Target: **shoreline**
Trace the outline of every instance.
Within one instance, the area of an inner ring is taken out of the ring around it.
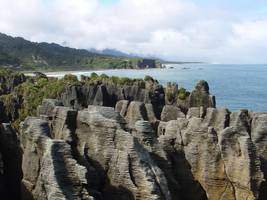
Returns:
[[[140,71],[150,69],[166,69],[166,67],[157,67],[153,68],[142,68],[144,69],[138,68],[92,68],[88,69],[84,68],[76,68],[78,69],[72,68],[73,69],[63,68],[48,69],[46,70],[42,69],[38,70],[39,69],[33,70],[18,70],[21,72],[26,74],[31,73],[38,72],[45,73],[62,72],[82,72],[87,71],[85,72],[95,71],[99,71],[116,70],[136,70]],[[168,61],[160,63],[163,65],[175,65],[192,64],[208,64],[210,63],[200,62],[169,62]]]
[[[91,72],[108,71],[114,70],[115,71],[121,70],[125,70],[142,71],[154,69],[168,69],[166,68],[151,68],[139,69],[133,68],[135,69],[126,69],[128,68],[122,69],[101,69],[97,68],[99,69],[90,69],[86,70],[88,69],[69,70],[64,70],[60,71],[62,70],[48,71],[41,71],[43,70],[37,71],[20,71],[20,72],[25,74],[26,75],[32,74],[36,72],[40,72],[45,74],[60,73],[72,73],[70,72],[76,73]]]

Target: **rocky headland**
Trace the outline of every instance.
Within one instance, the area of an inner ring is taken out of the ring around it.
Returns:
[[[151,77],[146,76],[144,80],[92,75],[91,77],[84,77],[80,80],[73,76],[69,75],[60,80],[41,76],[32,77],[11,73],[0,78],[2,88],[1,92],[0,163],[0,199],[46,200],[75,199],[115,200],[119,199],[128,200],[200,200],[204,199],[219,200],[267,199],[267,191],[267,113],[258,113],[246,110],[232,112],[225,108],[216,108],[215,97],[210,94],[208,82],[199,81],[193,91],[189,92],[173,83],[169,83],[164,87]]]

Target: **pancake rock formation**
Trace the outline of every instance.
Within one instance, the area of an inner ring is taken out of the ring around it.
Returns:
[[[24,189],[22,193],[24,197],[35,199],[145,199],[213,199],[233,199],[237,200],[250,199],[266,199],[266,157],[267,113],[252,113],[245,110],[232,113],[226,109],[195,107],[189,108],[188,114],[181,114],[179,109],[175,119],[168,119],[163,115],[164,121],[156,118],[150,104],[134,101],[130,102],[124,101],[117,102],[116,109],[110,107],[92,106],[78,111],[71,108],[60,106],[57,101],[45,100],[40,107],[40,118],[27,118],[21,125],[21,144],[23,151],[22,167],[23,173],[22,185]],[[44,107],[49,107],[49,114],[45,111]]]
[[[44,99],[42,104],[37,108],[35,117],[28,117],[20,123],[19,130],[15,131],[9,123],[2,123],[0,127],[0,199],[23,200],[120,200],[234,200],[262,200],[267,199],[267,113],[257,113],[244,110],[232,112],[224,108],[216,108],[215,98],[209,92],[209,85],[204,81],[200,81],[191,93],[186,92],[174,84],[169,84],[166,90],[149,78],[145,86],[123,86],[106,83],[86,85],[69,85],[65,87],[58,99]]]

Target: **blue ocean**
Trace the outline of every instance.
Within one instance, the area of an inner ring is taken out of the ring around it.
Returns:
[[[128,70],[116,70],[94,71],[99,74],[104,73],[110,76],[116,76],[136,78],[142,78],[147,75],[149,75],[157,79],[160,83],[165,85],[168,82],[176,82],[180,87],[184,87],[189,90],[192,90],[197,82],[202,79],[208,81],[210,88],[210,93],[216,96],[217,107],[226,107],[233,111],[243,109],[247,109],[255,111],[267,111],[267,65],[242,65],[202,64],[188,64],[184,65],[176,64],[172,64],[163,69]],[[90,75],[93,71],[81,71],[77,72],[61,72],[47,73],[48,76],[52,76],[61,77],[68,73],[78,75]]]

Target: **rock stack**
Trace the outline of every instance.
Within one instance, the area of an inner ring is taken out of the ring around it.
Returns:
[[[168,92],[174,95],[174,99],[166,99],[163,87],[151,83],[144,87],[135,86],[117,86],[113,84],[68,85],[58,99],[44,99],[42,104],[38,108],[36,117],[28,117],[21,123],[17,134],[10,124],[1,124],[0,131],[0,199],[29,200],[115,200],[119,199],[126,200],[201,200],[205,199],[220,200],[267,199],[267,113],[257,113],[244,110],[233,112],[223,108],[215,108],[215,99],[209,92],[208,84],[204,81],[200,81],[191,93],[184,95],[175,95],[179,89],[177,85],[169,85]]]
[[[155,115],[149,105],[134,101],[130,102],[121,101],[116,104],[116,112],[112,107],[94,106],[78,111],[55,104],[53,109],[49,108],[50,113],[41,112],[39,118],[27,118],[21,127],[20,134],[23,157],[22,165],[23,175],[23,197],[35,199],[163,199],[234,199],[238,200],[249,199],[266,199],[266,157],[267,113],[254,113],[244,110],[232,113],[226,109],[192,107],[188,109],[188,114],[175,114],[175,118],[156,119]],[[39,110],[44,112],[47,102],[52,100],[45,100]],[[158,126],[153,128],[152,124],[157,120]]]

